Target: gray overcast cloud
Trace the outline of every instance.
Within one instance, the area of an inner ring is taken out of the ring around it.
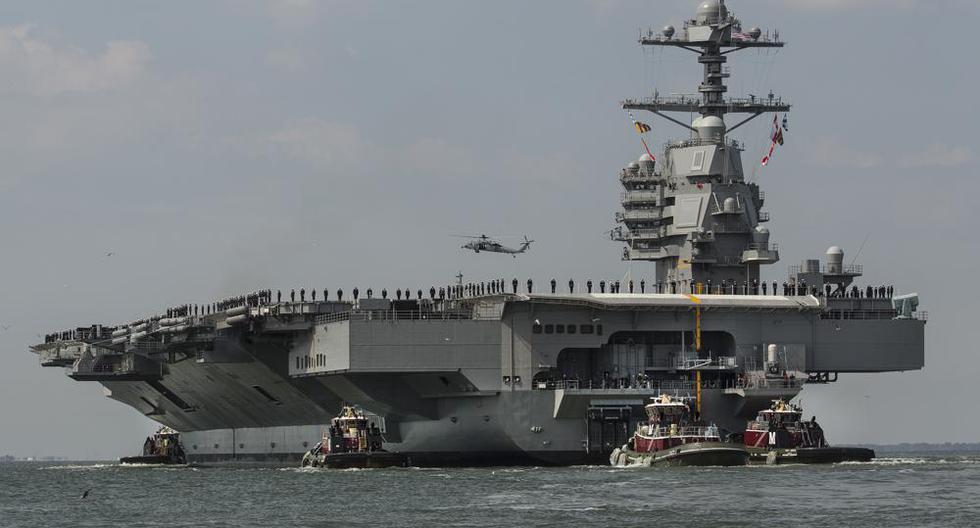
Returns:
[[[640,29],[680,23],[696,9],[695,0],[644,1],[408,2],[282,0],[265,2],[5,2],[0,8],[0,205],[0,351],[0,454],[113,458],[137,448],[152,424],[138,412],[104,397],[99,384],[72,382],[60,369],[42,369],[27,347],[45,332],[82,324],[124,322],[178,303],[201,302],[258,288],[421,287],[449,281],[460,270],[468,277],[609,278],[628,272],[618,247],[605,237],[619,203],[618,169],[643,152],[618,101],[626,97],[695,91],[700,67],[686,51],[642,51],[635,41]],[[820,416],[832,442],[980,441],[980,416],[971,408],[976,392],[978,326],[972,320],[980,255],[973,199],[980,193],[974,30],[980,9],[975,2],[730,0],[728,4],[747,24],[779,29],[789,46],[777,53],[748,51],[732,56],[731,95],[778,93],[795,104],[786,143],[764,170],[758,166],[770,126],[762,117],[734,134],[747,145],[743,163],[766,192],[774,241],[780,244],[783,261],[765,271],[768,280],[784,280],[786,267],[840,244],[851,259],[867,236],[860,258],[869,281],[919,293],[929,316],[926,369],[907,373],[843,376],[837,384],[807,387],[802,396],[809,412]],[[462,252],[450,233],[527,233],[537,241],[532,252],[518,259]],[[658,144],[685,131],[646,115]],[[634,263],[633,275],[649,274],[652,268]]]

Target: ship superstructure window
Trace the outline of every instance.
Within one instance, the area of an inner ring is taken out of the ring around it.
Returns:
[[[570,334],[575,334],[577,329],[576,325],[572,324],[568,324],[570,325],[567,325],[567,333]]]
[[[300,363],[300,357],[298,356],[294,359],[296,359],[296,367],[295,367],[297,370],[301,368]]]
[[[561,334],[565,333],[565,325],[561,324],[557,324],[555,329],[556,331],[556,333]]]
[[[545,334],[553,334],[554,332],[554,325],[552,324],[545,324],[544,327]]]
[[[583,334],[592,334],[594,333],[594,329],[593,325],[589,324],[583,324],[581,325],[580,326],[580,333]]]
[[[540,323],[536,323],[532,326],[532,330],[534,334],[538,334],[542,333],[542,326]]]
[[[603,335],[603,328],[602,324],[597,324],[595,328],[596,330],[596,334],[599,335]]]
[[[694,155],[691,167],[691,171],[699,171],[703,170],[705,154],[704,150],[699,150],[694,153]]]

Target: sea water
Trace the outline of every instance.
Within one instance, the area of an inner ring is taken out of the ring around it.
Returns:
[[[424,526],[445,527],[494,526],[618,527],[733,526],[980,526],[980,453],[921,455],[912,454],[882,457],[872,462],[813,466],[794,465],[727,468],[615,468],[600,466],[557,468],[514,467],[459,469],[420,468],[341,470],[259,466],[158,467],[79,462],[68,463],[20,462],[0,464],[0,527],[204,526],[215,527],[335,526],[356,527]]]

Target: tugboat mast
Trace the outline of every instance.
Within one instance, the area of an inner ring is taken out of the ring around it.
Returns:
[[[759,266],[779,261],[778,248],[769,242],[769,230],[758,224],[768,221],[769,214],[761,211],[765,197],[756,184],[744,182],[740,152],[743,146],[733,140],[726,140],[726,134],[764,113],[788,111],[791,106],[772,94],[766,99],[749,98],[743,99],[725,98],[727,87],[724,81],[730,74],[725,64],[729,53],[750,48],[779,48],[784,46],[776,31],[771,35],[755,27],[743,33],[741,21],[730,13],[722,0],[705,0],[699,6],[694,18],[685,22],[680,34],[675,36],[675,27],[667,26],[657,35],[651,31],[639,40],[641,45],[674,47],[697,53],[704,72],[699,89],[700,97],[655,95],[641,99],[628,99],[620,103],[625,110],[645,110],[692,131],[692,138],[667,143],[661,168],[656,168],[654,158],[647,153],[623,170],[620,179],[625,191],[622,197],[623,211],[615,215],[621,225],[611,231],[612,239],[626,243],[622,259],[656,261],[656,291],[666,293],[758,293],[760,279]],[[688,124],[667,114],[672,112],[699,113],[700,117]],[[750,114],[727,130],[724,118],[729,113]]]

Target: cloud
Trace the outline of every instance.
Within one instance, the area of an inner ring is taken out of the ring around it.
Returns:
[[[259,16],[269,19],[281,29],[292,30],[310,28],[316,28],[322,30],[324,22],[333,19],[342,20],[352,14],[362,14],[373,10],[376,3],[365,0],[354,1],[346,0],[225,0],[225,5],[229,8],[253,16]]]
[[[304,52],[297,48],[280,48],[267,51],[265,58],[265,62],[271,66],[290,72],[297,72],[308,68],[308,61]]]
[[[772,1],[772,3],[791,9],[795,9],[803,11],[842,11],[840,10],[853,11],[871,9],[884,7],[890,9],[909,9],[914,8],[924,3],[920,0],[788,0]]]
[[[471,174],[480,168],[474,153],[468,149],[451,144],[444,139],[432,138],[421,138],[398,151],[396,166],[407,167],[420,174],[450,177]]]
[[[75,166],[83,159],[98,160],[107,152],[117,152],[155,134],[155,144],[195,148],[208,136],[204,132],[208,107],[203,104],[207,87],[195,78],[178,75],[161,75],[153,66],[151,48],[141,41],[116,40],[97,46],[95,51],[64,42],[46,28],[27,25],[0,28],[0,116],[0,154],[7,162],[0,183],[16,184],[44,167]],[[78,174],[73,171],[58,170],[44,173],[49,177],[69,179]]]
[[[23,94],[37,96],[49,96],[67,93],[86,93],[108,91],[128,86],[145,75],[151,58],[148,46],[141,41],[109,41],[101,53],[93,53],[77,47],[55,44],[39,37],[35,27],[30,25],[0,27],[0,92],[11,94]]]
[[[882,165],[883,161],[882,157],[875,153],[860,150],[847,144],[836,138],[830,137],[820,137],[811,143],[805,156],[808,162],[818,165],[832,167],[871,168]]]
[[[816,12],[851,12],[875,10],[884,10],[891,13],[897,10],[907,11],[920,9],[931,10],[940,6],[944,9],[951,9],[960,11],[977,12],[980,5],[976,0],[946,0],[939,2],[920,0],[768,0],[771,5],[799,11]]]
[[[866,168],[886,166],[902,168],[919,168],[924,167],[947,168],[963,166],[977,160],[974,149],[969,147],[936,143],[920,151],[884,154],[862,150],[834,137],[821,137],[812,142],[804,158],[812,164],[829,167]]]
[[[302,163],[318,169],[350,167],[365,156],[370,147],[368,143],[355,128],[347,124],[314,118],[306,118],[290,122],[277,129],[250,135],[229,138],[227,143],[251,155],[275,161],[288,161]]]
[[[271,0],[264,3],[268,14],[281,24],[288,26],[304,25],[309,23],[320,14],[322,3],[311,0]]]
[[[621,0],[588,0],[588,3],[597,14],[606,14],[621,8]]]
[[[973,162],[976,158],[974,150],[965,146],[952,146],[940,143],[936,143],[921,151],[908,153],[899,157],[899,165],[906,168],[925,167],[943,167],[948,168],[961,166]]]

